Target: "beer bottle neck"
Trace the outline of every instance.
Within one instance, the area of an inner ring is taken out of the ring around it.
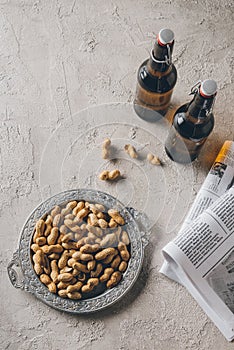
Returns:
[[[171,59],[174,42],[165,45],[159,44],[158,40],[156,40],[153,50],[151,51],[151,55],[149,61],[151,68],[156,71],[163,72],[167,71],[171,65]]]
[[[192,117],[198,119],[204,119],[209,115],[212,110],[212,108],[214,101],[215,95],[208,97],[204,97],[198,92],[197,92],[194,97],[192,101],[190,103],[188,107],[187,113]]]

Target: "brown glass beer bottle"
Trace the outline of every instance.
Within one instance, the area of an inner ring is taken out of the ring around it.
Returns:
[[[217,89],[217,83],[213,80],[207,80],[197,83],[192,89],[190,94],[194,94],[193,100],[189,103],[182,105],[175,113],[171,127],[165,145],[165,149],[168,156],[174,161],[180,163],[188,163],[194,161],[197,157],[207,138],[213,129],[214,125],[214,118],[212,110]]]
[[[150,58],[143,62],[138,71],[137,78],[137,83],[136,96],[134,102],[134,108],[139,117],[148,121],[154,122],[162,118],[167,112],[171,98],[172,92],[177,80],[177,72],[175,67],[172,63],[172,54],[174,43],[174,33],[169,29],[162,29],[158,35],[153,49],[151,52]]]

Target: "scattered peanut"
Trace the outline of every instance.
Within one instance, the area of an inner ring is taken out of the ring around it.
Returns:
[[[110,171],[109,174],[109,180],[115,180],[121,176],[121,174],[119,170],[117,169]]]
[[[99,175],[99,179],[104,181],[109,180],[109,171],[107,170],[102,171]]]
[[[117,169],[110,171],[106,170],[102,171],[99,176],[99,179],[104,181],[109,180],[114,181],[112,180],[116,180],[119,176],[120,178],[121,174],[119,170]]]
[[[151,164],[156,165],[160,165],[162,164],[159,158],[151,153],[149,153],[148,152],[147,159]]]
[[[138,156],[135,148],[133,148],[135,147],[129,144],[126,144],[124,147],[124,148],[126,152],[127,153],[128,153],[131,158],[137,158]]]
[[[103,159],[107,159],[109,156],[110,150],[111,140],[108,138],[107,138],[103,141],[102,148],[102,157]]]

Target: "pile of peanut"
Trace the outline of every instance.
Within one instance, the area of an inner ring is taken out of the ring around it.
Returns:
[[[79,299],[89,297],[89,293],[94,291],[101,287],[105,289],[114,287],[118,284],[127,268],[130,257],[130,243],[128,234],[123,228],[125,221],[118,211],[114,209],[107,210],[103,205],[74,200],[59,206],[55,206],[52,210],[36,223],[31,246],[33,266],[36,273],[39,277],[41,282],[46,285],[51,293],[57,293],[60,297],[74,299]]]

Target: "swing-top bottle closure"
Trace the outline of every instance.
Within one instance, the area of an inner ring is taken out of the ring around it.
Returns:
[[[202,97],[207,98],[215,96],[217,92],[217,83],[213,80],[206,79],[208,80],[204,80],[203,82],[200,80],[193,85],[189,94],[190,96],[199,92]]]
[[[207,107],[206,115],[207,115],[212,112],[217,92],[217,84],[214,80],[206,79],[208,80],[204,80],[203,82],[200,80],[193,85],[189,94],[190,95],[196,95],[198,94],[206,100],[208,100],[212,98],[212,102],[208,109]],[[206,105],[206,103],[204,106],[205,109]]]
[[[166,47],[167,49],[167,55],[165,55],[164,60],[159,60],[155,58],[154,53],[154,49],[151,50],[151,57],[152,61],[158,64],[162,64],[164,63],[170,66],[172,62],[172,53],[171,46],[173,45],[174,41],[174,34],[172,30],[168,29],[161,29],[156,38],[158,45],[160,45],[162,47]]]

